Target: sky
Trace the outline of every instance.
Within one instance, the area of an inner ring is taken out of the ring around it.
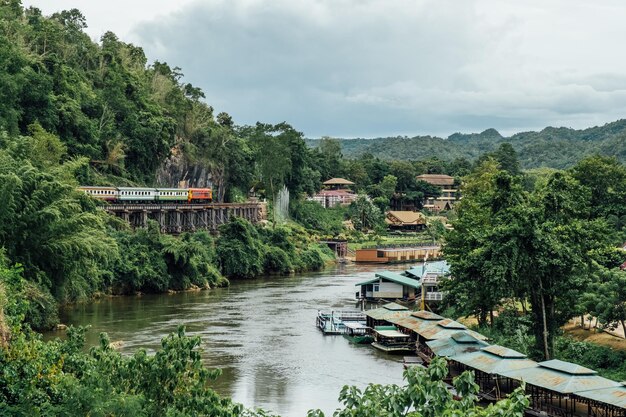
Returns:
[[[626,30],[626,4],[621,0],[584,1],[578,0],[165,0],[44,0],[23,2],[25,6],[36,6],[46,14],[76,7],[87,17],[87,31],[95,41],[109,29],[123,40],[143,47],[149,61],[158,60],[182,68],[186,80],[205,91],[206,101],[218,111],[228,112],[238,124],[287,122],[310,137],[364,137],[434,135],[445,137],[455,132],[470,133],[494,128],[506,135],[551,126],[586,128],[626,117],[626,54],[622,54]]]

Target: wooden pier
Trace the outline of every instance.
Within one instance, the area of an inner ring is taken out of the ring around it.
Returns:
[[[316,320],[316,325],[324,335],[337,335],[344,334],[346,331],[345,322],[356,322],[365,324],[366,317],[364,313],[359,311],[332,311],[329,313],[319,311]]]
[[[255,224],[264,219],[265,208],[262,203],[223,203],[219,204],[109,204],[100,208],[126,221],[134,228],[146,228],[149,220],[154,220],[159,224],[163,233],[174,234],[199,230],[216,231],[219,225],[227,223],[231,217],[241,217]]]

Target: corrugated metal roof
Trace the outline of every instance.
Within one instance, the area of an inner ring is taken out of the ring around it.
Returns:
[[[399,326],[410,330],[416,332],[420,329],[430,325],[435,325],[431,322],[427,322],[423,321],[411,316],[405,317],[393,318],[389,321]]]
[[[449,319],[444,319],[440,321],[437,324],[445,328],[450,329],[454,329],[461,330],[466,329],[466,326],[453,320]]]
[[[375,274],[376,278],[370,280],[355,284],[355,286],[367,285],[378,281],[380,278],[414,288],[420,288],[422,284],[418,280],[411,278],[389,271],[382,271]]]
[[[449,264],[445,261],[437,261],[435,262],[430,262],[425,264],[424,267],[423,273],[426,274],[430,273],[441,274],[446,274],[450,272],[450,268]]]
[[[427,341],[426,343],[436,355],[451,358],[460,355],[477,351],[484,347],[489,345],[488,343],[478,339],[469,334],[465,331],[461,331],[456,333],[455,333],[449,338]]]
[[[408,309],[407,307],[394,302],[390,302],[383,305],[382,307],[388,310],[395,311],[407,311]]]
[[[502,374],[508,372],[529,368],[533,369],[537,367],[537,362],[528,359],[524,356],[520,357],[511,358],[499,356],[498,354],[492,353],[489,351],[499,351],[499,349],[508,349],[497,345],[492,345],[484,347],[479,351],[469,353],[457,356],[452,359],[455,361],[464,364],[472,368],[491,374]]]
[[[474,343],[482,340],[472,335],[466,331],[461,331],[452,335],[451,338],[457,343]]]
[[[505,371],[501,375],[533,385],[564,394],[608,388],[620,387],[620,383],[599,376],[586,374],[581,375],[571,374],[537,365],[529,369]]]
[[[593,375],[598,373],[591,369],[576,364],[555,359],[547,361],[541,362],[538,364],[543,367],[567,373],[573,375]]]
[[[384,308],[377,308],[379,309],[369,310],[364,312],[366,316],[370,317],[375,320],[389,320],[395,318],[406,317],[410,315],[410,311],[406,310],[395,311]]]
[[[517,359],[526,358],[524,354],[508,348],[498,345],[492,345],[484,348],[483,350],[503,358],[513,359]]]
[[[415,288],[421,288],[421,283],[417,280],[389,271],[384,271],[374,274],[378,277]]]
[[[419,265],[419,266],[412,267],[409,269],[404,272],[416,278],[421,279],[421,278],[423,275],[423,265]]]
[[[608,404],[626,409],[626,387],[622,385],[622,386],[593,390],[577,392],[575,394],[576,396]]]
[[[423,328],[420,328],[417,332],[420,336],[427,340],[434,340],[444,338],[449,338],[452,334],[456,333],[459,329],[455,329],[445,328],[437,324]]]
[[[435,320],[439,321],[444,319],[443,317],[436,314],[432,312],[424,310],[414,312],[410,314],[413,316],[424,320]]]

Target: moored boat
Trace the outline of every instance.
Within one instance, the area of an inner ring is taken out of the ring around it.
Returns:
[[[390,353],[400,353],[415,351],[415,345],[410,340],[410,335],[399,332],[395,326],[376,326],[373,331],[374,340],[372,346],[380,350]]]
[[[351,342],[349,343],[360,344],[368,344],[373,343],[374,339],[371,333],[372,329],[364,324],[360,322],[348,322],[344,324],[345,326],[345,333],[342,335]]]

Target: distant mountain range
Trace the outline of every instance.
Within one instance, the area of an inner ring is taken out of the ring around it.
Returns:
[[[521,132],[506,138],[493,128],[478,134],[466,134],[456,133],[446,138],[428,136],[376,138],[372,139],[340,139],[344,157],[355,158],[366,153],[370,153],[379,158],[389,160],[417,160],[435,157],[444,160],[451,160],[462,157],[473,160],[482,154],[494,150],[503,142],[510,142],[518,154],[521,165],[526,169],[542,167],[565,168],[574,165],[577,161],[586,156],[596,154],[608,156],[616,156],[622,163],[626,163],[626,120],[622,119],[602,126],[578,130],[567,128],[548,127],[538,132]],[[308,146],[316,146],[320,139],[307,139]]]

